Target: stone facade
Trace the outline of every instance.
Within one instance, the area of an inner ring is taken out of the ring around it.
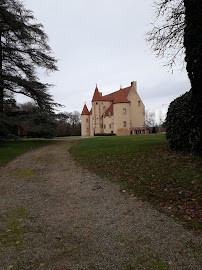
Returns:
[[[93,136],[100,133],[113,133],[117,135],[143,134],[147,134],[145,127],[145,108],[143,103],[137,92],[137,86],[136,82],[131,82],[131,86],[124,88],[105,96],[102,96],[102,93],[98,91],[97,85],[94,93],[92,101],[92,108],[90,112],[85,104],[81,116],[81,132],[82,136]]]

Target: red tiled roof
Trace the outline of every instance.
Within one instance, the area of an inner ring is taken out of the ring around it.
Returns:
[[[105,96],[102,96],[100,92],[99,92],[97,87],[96,87],[92,101],[110,101],[114,103],[124,103],[129,102],[127,98],[128,95],[131,89],[131,85],[130,87],[124,88],[112,93]]]
[[[81,116],[82,115],[90,115],[90,113],[85,103]]]
[[[92,101],[99,101],[101,96],[100,92],[98,90],[97,85],[95,89],[95,90]]]
[[[109,114],[110,112],[112,116],[113,114],[113,104],[111,104],[109,108],[106,110],[105,115],[108,116],[109,116]]]

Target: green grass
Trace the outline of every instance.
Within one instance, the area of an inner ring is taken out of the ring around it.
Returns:
[[[123,189],[134,192],[138,196],[154,203],[162,208],[170,214],[183,218],[187,222],[195,227],[199,226],[200,212],[200,186],[201,174],[200,167],[202,159],[194,155],[179,153],[170,150],[166,141],[165,135],[158,134],[158,135],[122,137],[103,137],[84,139],[78,141],[73,145],[69,151],[78,162],[102,176],[108,177],[111,180],[121,185]]]
[[[25,139],[27,140],[13,141],[0,141],[0,167],[6,164],[13,159],[22,154],[28,151],[38,147],[43,146],[47,144],[54,143],[55,141],[48,139]]]

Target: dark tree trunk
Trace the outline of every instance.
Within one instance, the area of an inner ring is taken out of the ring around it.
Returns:
[[[3,85],[2,70],[2,59],[3,61],[2,56],[2,49],[1,40],[2,36],[0,31],[0,113],[4,112],[3,111]]]
[[[194,113],[194,120],[198,139],[197,147],[201,149],[202,125],[202,67],[202,24],[201,20],[202,8],[202,0],[184,0],[185,12],[185,22],[184,43],[186,56],[185,58],[187,65],[186,67],[191,84],[192,88],[192,93],[195,105],[193,115]]]

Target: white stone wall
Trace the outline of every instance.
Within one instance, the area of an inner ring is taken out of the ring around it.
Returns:
[[[92,104],[92,121],[91,134],[94,134],[94,130],[96,134],[97,133],[103,133],[105,132],[103,127],[104,127],[103,121],[103,117],[102,117],[105,111],[110,107],[111,103],[110,101],[93,101]]]
[[[91,113],[90,118],[90,136],[94,136],[93,123],[93,117]]]
[[[90,115],[81,115],[81,134],[83,137],[90,136]]]
[[[102,129],[101,126],[102,122],[101,115],[101,111],[102,107],[101,106],[101,102],[99,101],[93,101],[92,104],[92,109],[93,125],[93,131],[95,131],[95,133],[102,133]]]
[[[111,103],[110,101],[101,101],[101,114],[102,114],[110,107]]]
[[[129,130],[130,126],[130,118],[129,103],[118,103],[114,104],[114,133],[118,134],[117,133],[118,129],[124,129],[122,128]],[[123,108],[124,109],[126,110],[126,113],[124,114]],[[126,127],[124,127],[124,122],[126,122]]]
[[[107,116],[103,117],[103,129],[104,133],[110,133],[114,131],[114,117],[112,114],[111,116]],[[110,127],[111,124],[111,129]]]
[[[136,90],[136,85],[134,85],[131,89],[131,90],[128,96],[128,100],[130,101],[130,113],[131,127],[134,128],[138,128],[136,127],[143,128],[145,125],[145,108],[143,103]]]

